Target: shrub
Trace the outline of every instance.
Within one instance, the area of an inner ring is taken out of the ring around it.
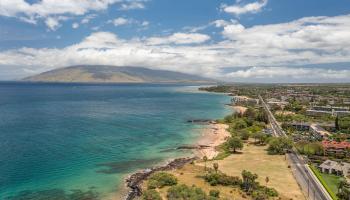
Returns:
[[[211,190],[210,189],[209,194],[211,197],[215,197],[219,198],[220,194],[220,191],[216,190]]]
[[[168,189],[167,196],[168,200],[189,200],[187,199],[194,200],[205,200],[209,199],[205,192],[202,189],[195,186],[189,187],[187,185],[181,184],[183,185],[179,185],[173,186]]]
[[[156,190],[152,189],[151,190],[147,190],[143,193],[142,198],[144,200],[162,200],[161,196],[160,195]]]
[[[241,180],[239,177],[231,176],[225,175],[227,174],[219,173],[207,173],[204,178],[206,182],[213,186],[220,185],[227,186],[231,185],[232,186],[236,186],[240,185],[242,181]]]
[[[175,176],[171,174],[163,172],[159,172],[150,176],[148,183],[148,189],[149,189],[161,188],[165,186],[169,186],[176,185],[177,184],[177,180]]]
[[[278,195],[278,194],[277,190],[273,188],[265,187],[266,192],[268,196],[273,197],[277,197]]]
[[[255,190],[252,192],[252,196],[254,200],[267,200],[268,198],[267,194],[263,191],[261,190]]]

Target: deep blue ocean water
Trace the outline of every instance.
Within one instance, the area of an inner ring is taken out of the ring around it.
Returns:
[[[73,190],[80,195],[98,194],[102,198],[108,198],[123,182],[124,176],[136,170],[154,165],[170,158],[186,155],[191,152],[171,150],[180,145],[191,143],[198,135],[203,126],[187,123],[187,119],[214,119],[223,117],[231,111],[224,104],[229,102],[229,97],[217,94],[198,92],[196,87],[173,85],[145,85],[135,84],[113,85],[47,84],[0,83],[0,199],[7,197],[14,199],[40,197],[71,197]]]

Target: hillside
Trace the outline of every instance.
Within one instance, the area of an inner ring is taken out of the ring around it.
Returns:
[[[209,79],[194,75],[177,72],[162,70],[154,70],[146,68],[140,67],[123,67],[100,65],[80,65],[78,66],[72,66],[64,68],[57,69],[32,76],[23,79],[24,81],[41,82],[78,82],[85,83],[89,82],[94,83],[152,83],[175,83],[198,82],[215,82]]]

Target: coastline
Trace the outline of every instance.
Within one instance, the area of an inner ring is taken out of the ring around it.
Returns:
[[[230,133],[227,131],[228,125],[224,124],[216,123],[210,123],[202,132],[201,130],[201,135],[198,139],[196,143],[198,147],[197,149],[194,149],[194,153],[196,157],[201,158],[205,157],[206,156],[209,160],[214,158],[220,153],[217,149],[218,146],[225,142],[228,137],[230,137]]]
[[[219,123],[213,120],[209,120],[203,124],[203,121],[199,120],[199,122],[191,122],[194,123],[199,123],[203,125],[203,130],[200,131],[200,134],[196,140],[190,145],[177,147],[178,150],[183,149],[192,150],[193,157],[189,157],[169,158],[167,162],[150,168],[146,169],[139,170],[131,174],[124,178],[124,184],[120,190],[123,193],[118,195],[117,199],[130,200],[137,199],[141,193],[141,189],[143,181],[147,179],[150,175],[158,171],[173,170],[183,167],[186,164],[193,162],[202,158],[205,156],[210,160],[216,157],[219,153],[217,147],[224,143],[229,136],[230,138],[230,133],[227,131],[228,125]],[[237,112],[234,108],[232,112]]]
[[[152,167],[147,169],[140,170],[130,175],[125,178],[125,184],[123,188],[121,188],[122,194],[119,194],[117,198],[121,198],[125,200],[132,200],[137,198],[142,193],[141,188],[143,181],[147,179],[150,175],[158,171],[174,170],[180,168],[186,164],[200,159],[204,156],[208,156],[208,159],[212,159],[216,157],[219,153],[217,147],[226,141],[230,134],[226,129],[229,127],[225,124],[222,124],[214,122],[209,122],[207,126],[201,131],[200,135],[196,141],[192,146],[184,146],[178,148],[185,149],[191,149],[193,153],[193,157],[187,157],[173,158],[169,160],[166,164],[161,165]]]

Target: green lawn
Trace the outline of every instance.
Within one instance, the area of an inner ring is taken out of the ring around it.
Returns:
[[[310,167],[314,173],[326,189],[332,198],[336,200],[338,199],[336,195],[337,193],[338,186],[341,179],[341,177],[339,176],[322,173],[316,167],[312,165],[310,165]]]

